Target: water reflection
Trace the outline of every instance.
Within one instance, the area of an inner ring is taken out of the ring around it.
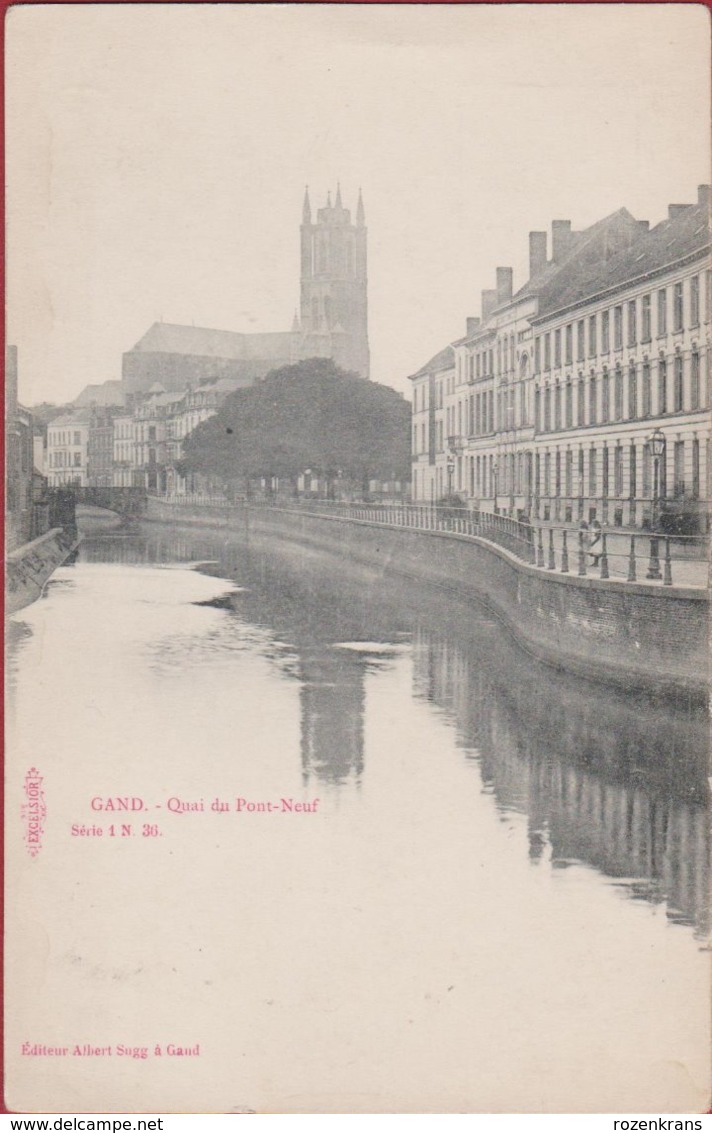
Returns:
[[[453,728],[464,759],[474,766],[504,821],[510,812],[527,815],[529,858],[535,867],[561,869],[580,862],[622,886],[632,899],[663,904],[671,921],[694,925],[699,936],[708,932],[709,842],[706,814],[706,714],[695,704],[592,686],[538,664],[510,642],[499,625],[482,612],[375,570],[303,549],[254,541],[248,546],[228,536],[157,528],[138,538],[86,540],[80,555],[85,562],[201,562],[201,571],[234,580],[242,588],[217,600],[236,627],[250,627],[264,652],[285,677],[299,682],[301,770],[304,782],[317,781],[334,786],[360,783],[367,773],[365,731],[368,674],[390,666],[408,641],[412,650],[413,696],[428,703]]]

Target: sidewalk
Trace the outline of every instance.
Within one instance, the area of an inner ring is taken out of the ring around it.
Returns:
[[[637,529],[607,528],[602,530],[606,537],[609,577],[626,580],[628,576],[631,535],[635,536],[636,581],[656,585],[664,585],[663,579],[657,580],[646,579],[650,552],[650,534]],[[671,538],[670,546],[672,582],[674,586],[708,589],[710,584],[710,566],[707,560],[676,556],[675,540]],[[566,528],[569,563],[569,574],[578,574],[578,524]],[[543,522],[535,525],[545,530],[553,528],[556,568],[560,572],[561,564],[562,530],[560,525]],[[664,573],[665,539],[659,536],[658,547],[661,574]],[[600,578],[600,563],[597,568],[592,564],[591,557],[587,554],[587,574],[592,577]],[[548,538],[544,535],[544,562],[548,563]]]

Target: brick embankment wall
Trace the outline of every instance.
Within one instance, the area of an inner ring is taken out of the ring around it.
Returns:
[[[12,614],[32,603],[39,597],[46,583],[52,574],[68,557],[78,544],[78,540],[60,528],[55,528],[36,539],[17,548],[9,553],[6,560],[5,597],[6,614]]]
[[[652,687],[673,693],[683,690],[702,696],[707,691],[709,661],[708,596],[704,591],[545,571],[529,566],[492,543],[451,533],[391,528],[373,523],[259,507],[243,508],[177,507],[149,498],[148,518],[166,522],[227,527],[243,534],[272,536],[343,554],[352,559],[381,566],[383,570],[472,597],[486,606],[530,653],[556,667],[592,679],[630,687]]]

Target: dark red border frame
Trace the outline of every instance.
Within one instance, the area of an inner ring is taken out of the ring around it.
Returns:
[[[6,256],[5,225],[5,27],[7,14],[11,8],[39,4],[165,4],[229,4],[233,6],[264,2],[278,2],[278,0],[0,0],[0,66],[2,70],[2,84],[0,88],[0,184],[3,190],[0,199],[0,293],[3,315],[0,333],[3,381],[2,394],[3,421],[5,410],[5,361],[6,333],[5,311],[6,307],[5,276]],[[710,39],[712,39],[712,0],[279,0],[279,2],[320,4],[422,4],[429,3],[452,6],[457,4],[527,6],[534,4],[553,6],[567,6],[595,3],[601,6],[621,5],[643,7],[649,3],[706,7],[710,13]],[[4,888],[4,839],[0,836],[0,874],[3,884],[0,900],[0,1114],[15,1113],[5,1105],[4,1018],[4,939],[5,917]],[[1,740],[2,754],[0,761],[0,827],[4,832],[4,789],[5,749],[4,732]],[[0,428],[0,464],[5,469],[5,430]],[[4,722],[4,681],[0,689],[0,713]],[[4,528],[4,491],[0,500],[0,522]],[[4,677],[4,652],[1,669]],[[707,1113],[712,1113],[712,1099]],[[4,592],[4,559],[2,573]],[[710,111],[712,124],[712,105]]]

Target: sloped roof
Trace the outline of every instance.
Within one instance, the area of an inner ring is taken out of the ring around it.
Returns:
[[[423,376],[429,373],[435,372],[450,368],[454,365],[454,353],[451,345],[448,345],[431,358],[420,370],[410,376],[410,380]]]
[[[117,380],[110,380],[103,383],[88,384],[74,400],[73,404],[79,407],[88,406],[93,403],[103,407],[125,404],[125,397],[122,383]]]
[[[90,420],[90,415],[89,411],[80,409],[68,414],[64,414],[52,420],[48,426],[49,428],[62,427],[69,427],[77,425],[88,425]]]
[[[710,243],[709,213],[705,204],[684,207],[649,231],[636,222],[629,224],[633,219],[624,208],[580,235],[587,238],[585,244],[579,239],[556,273],[549,270],[526,285],[539,299],[535,321],[553,313],[582,303],[587,299],[653,274],[691,256],[704,253]]]
[[[631,247],[642,238],[642,230],[639,223],[626,208],[622,208],[579,232],[571,232],[568,252],[557,261],[549,261],[543,269],[529,280],[514,296],[515,301],[532,296],[539,297],[538,312],[553,310],[564,305],[569,295],[573,295],[588,285],[588,281],[599,273],[605,263],[621,254],[629,257]]]
[[[565,306],[579,302],[586,298],[656,273],[680,261],[705,252],[710,244],[709,212],[705,205],[691,205],[663,221],[648,232],[643,231],[632,248],[620,252],[602,265],[599,271],[588,278],[572,284],[560,297],[559,306]]]
[[[131,352],[178,354],[227,359],[282,358],[289,353],[293,332],[250,334],[215,329],[158,322],[153,324],[143,337],[134,345]]]

